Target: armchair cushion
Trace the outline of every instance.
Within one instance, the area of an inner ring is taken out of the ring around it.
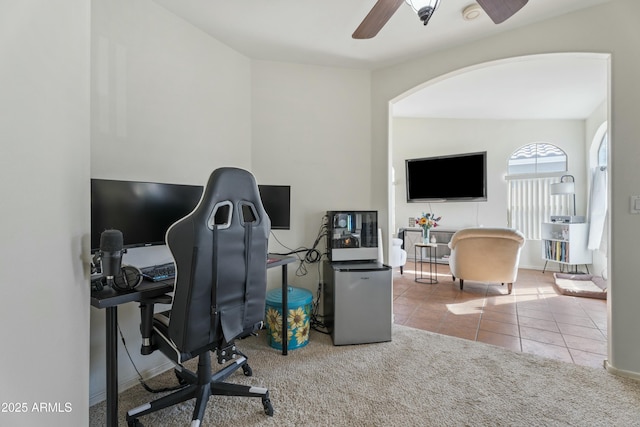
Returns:
[[[517,277],[520,253],[525,241],[525,236],[517,230],[506,228],[489,228],[479,227],[477,228],[468,228],[457,231],[453,236],[449,244],[451,251],[449,261],[452,277],[460,279],[461,283],[465,280],[471,280],[483,282],[509,283],[509,294],[513,283]]]

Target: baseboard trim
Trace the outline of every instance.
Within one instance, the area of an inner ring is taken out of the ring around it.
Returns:
[[[175,367],[176,366],[172,363],[168,361],[160,365],[152,368],[145,371],[144,380],[150,379]],[[136,375],[126,379],[120,379],[118,385],[118,392],[120,393],[134,386],[139,384],[139,377]],[[92,406],[106,400],[106,388],[90,396],[89,406]]]
[[[604,361],[604,366],[607,371],[608,372],[614,375],[624,377],[630,378],[636,380],[640,380],[640,373],[639,373],[631,371],[622,370],[614,367],[606,360]]]

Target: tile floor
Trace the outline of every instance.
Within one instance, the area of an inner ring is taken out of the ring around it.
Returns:
[[[458,280],[454,284],[448,266],[439,264],[437,268],[438,284],[418,283],[414,281],[415,274],[413,262],[408,261],[401,275],[398,267],[393,270],[393,306],[395,323],[443,334],[483,342],[521,352],[531,353],[571,363],[602,368],[607,354],[606,300],[566,296],[556,293],[553,284],[553,271],[543,271],[521,269],[511,295],[507,294],[507,285],[479,283],[465,280],[464,290],[460,292]]]

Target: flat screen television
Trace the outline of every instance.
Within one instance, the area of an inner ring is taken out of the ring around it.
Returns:
[[[435,202],[458,201],[487,201],[486,164],[486,152],[471,153],[412,159],[406,160],[406,186],[408,202]]]
[[[261,198],[264,208],[271,221],[271,229],[286,230],[290,230],[290,186],[286,185],[258,185]]]

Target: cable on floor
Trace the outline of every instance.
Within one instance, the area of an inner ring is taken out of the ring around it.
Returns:
[[[145,381],[135,364],[130,354],[124,337],[120,327],[119,322],[117,326],[125,350],[128,357],[132,365],[138,376],[138,380],[145,390],[151,393],[160,393],[174,391],[179,390],[187,386],[189,384],[180,385],[172,387],[168,387],[159,389],[155,389],[149,386]]]

